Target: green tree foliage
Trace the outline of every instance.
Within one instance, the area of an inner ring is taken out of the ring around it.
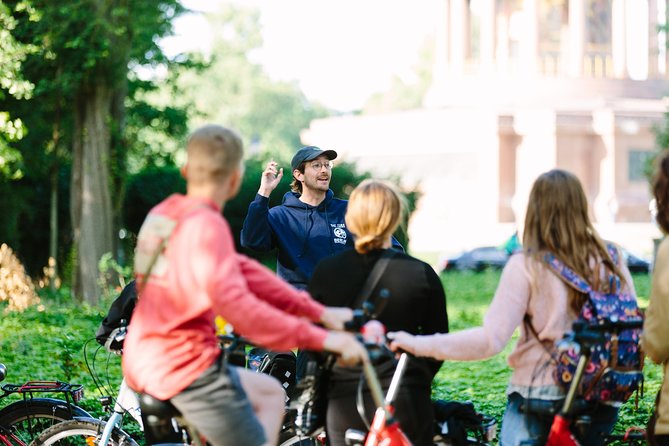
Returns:
[[[178,168],[172,165],[166,166],[152,166],[130,177],[125,204],[126,214],[125,227],[130,233],[129,239],[133,240],[149,210],[172,193],[185,193],[185,183],[179,172]],[[235,240],[237,244],[237,248],[256,258],[269,262],[274,258],[274,254],[265,255],[244,250],[239,245],[239,236],[250,202],[255,198],[260,182],[260,178],[268,159],[267,155],[256,154],[249,157],[245,163],[245,172],[238,195],[225,205],[224,215],[230,225]],[[331,187],[338,198],[347,198],[355,186],[364,179],[370,177],[369,172],[358,172],[353,164],[346,163],[337,164],[332,177]],[[280,204],[285,193],[290,190],[290,175],[286,174],[277,188],[271,195],[270,206],[274,206]],[[289,161],[276,158],[282,166],[289,166]],[[399,231],[398,236],[402,243],[406,244],[406,237]],[[413,195],[409,193],[410,203]]]
[[[137,234],[149,210],[170,195],[174,193],[186,193],[186,187],[185,181],[181,175],[180,170],[172,164],[165,166],[151,166],[130,177],[126,194],[124,207],[125,211],[125,228],[133,234]]]
[[[154,81],[139,80],[136,71],[183,62],[167,60],[157,43],[160,37],[170,33],[172,19],[184,11],[178,0],[147,2],[136,0],[80,0],[66,3],[34,0],[31,10],[19,7],[23,2],[5,2],[15,24],[10,33],[16,41],[35,48],[34,54],[25,57],[21,73],[35,85],[32,99],[23,103],[11,98],[0,102],[0,109],[8,109],[30,129],[28,135],[16,145],[25,159],[26,183],[12,185],[12,196],[19,196],[18,210],[4,226],[16,229],[8,237],[29,238],[28,231],[18,229],[24,220],[35,219],[35,190],[51,192],[51,218],[40,219],[41,223],[52,221],[51,228],[44,224],[31,227],[34,232],[45,234],[57,232],[59,217],[64,206],[71,228],[69,246],[74,241],[76,258],[73,264],[78,295],[92,301],[97,299],[97,262],[104,252],[114,251],[114,238],[121,208],[129,153],[141,150],[141,128],[150,125],[154,133],[167,132],[179,139],[186,131],[186,113],[171,107],[156,108],[145,100],[145,92],[157,89]],[[63,199],[58,192],[63,171],[70,173],[68,194]],[[46,259],[44,248],[41,254],[42,265]]]
[[[262,45],[258,10],[224,5],[220,11],[209,16],[214,35],[210,65],[201,73],[185,72],[179,81],[181,88],[195,105],[196,114],[195,125],[206,121],[220,123],[240,131],[248,147],[270,152],[276,157],[289,157],[300,145],[299,131],[308,127],[310,120],[328,115],[326,108],[309,102],[296,84],[274,81],[267,75],[262,66],[252,61],[251,57]]]
[[[7,95],[16,99],[24,99],[29,97],[34,86],[24,78],[21,72],[22,63],[33,47],[18,42],[12,34],[17,24],[17,20],[11,14],[16,11],[31,11],[29,6],[23,2],[16,5],[13,10],[0,1],[0,100],[4,100]],[[10,143],[20,140],[24,135],[25,127],[20,119],[12,119],[11,114],[2,107],[0,111],[0,181],[14,180],[21,177],[22,171],[20,167],[21,155]]]

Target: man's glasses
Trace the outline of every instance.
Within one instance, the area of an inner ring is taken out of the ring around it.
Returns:
[[[327,169],[328,170],[332,169],[333,165],[333,161],[327,161],[323,162],[319,161],[317,161],[310,164],[311,167],[316,170],[319,171],[323,168]]]

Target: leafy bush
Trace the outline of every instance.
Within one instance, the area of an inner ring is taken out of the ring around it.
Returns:
[[[127,249],[131,251],[134,247],[132,242],[149,210],[172,193],[185,193],[185,183],[177,167],[173,165],[152,166],[131,177],[128,183],[124,208],[124,227],[134,235],[129,236],[130,244]],[[238,249],[269,264],[273,261],[275,254],[262,254],[243,250],[239,244],[239,236],[250,203],[254,199],[260,184],[260,178],[266,164],[271,158],[270,154],[265,153],[253,155],[245,161],[245,172],[238,195],[225,205],[224,214],[231,228]],[[347,198],[355,187],[363,180],[370,177],[369,172],[358,172],[354,164],[340,163],[336,167],[332,176],[331,187],[336,197]],[[270,197],[270,207],[280,204],[285,193],[289,191],[292,178],[289,161],[275,158],[284,169],[284,178]],[[414,210],[417,194],[414,190],[407,194],[409,205],[409,215]],[[405,230],[401,229],[396,236],[406,248],[408,241]]]

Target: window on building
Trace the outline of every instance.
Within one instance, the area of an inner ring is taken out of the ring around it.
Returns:
[[[652,155],[651,151],[635,149],[631,149],[628,153],[628,180],[631,182],[648,182],[647,175]]]

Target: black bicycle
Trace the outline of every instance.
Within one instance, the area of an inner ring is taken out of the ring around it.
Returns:
[[[29,381],[22,384],[5,384],[1,386],[0,400],[9,401],[8,397],[13,396],[21,398],[8,404],[0,409],[0,444],[7,446],[23,446],[28,444],[41,432],[47,428],[60,422],[78,417],[91,417],[89,413],[76,404],[83,396],[83,386],[57,381]],[[7,374],[7,368],[0,363],[0,381],[4,380]],[[57,394],[59,398],[48,397]]]

